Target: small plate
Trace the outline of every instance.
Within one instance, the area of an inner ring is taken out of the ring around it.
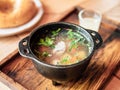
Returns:
[[[32,20],[25,24],[17,27],[9,28],[0,28],[0,37],[4,37],[14,35],[20,33],[21,33],[28,30],[29,28],[33,26],[40,20],[42,16],[44,11],[43,10],[42,5],[40,1],[41,0],[33,0],[35,4],[38,9],[38,13],[36,15]]]

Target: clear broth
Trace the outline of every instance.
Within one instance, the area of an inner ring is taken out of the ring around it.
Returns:
[[[76,63],[81,61],[85,59],[89,54],[89,50],[90,44],[84,36],[79,33],[81,32],[75,32],[71,29],[65,29],[65,32],[59,28],[58,29],[54,31],[49,35],[43,38],[39,39],[36,43],[34,50],[35,55],[41,60],[43,60],[48,63],[50,64],[57,65],[68,65]]]

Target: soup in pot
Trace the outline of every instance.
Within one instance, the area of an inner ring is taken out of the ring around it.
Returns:
[[[52,30],[50,34],[46,36],[42,37],[39,38],[36,42],[34,46],[34,53],[39,59],[44,61],[50,64],[57,65],[68,65],[72,64],[77,63],[83,60],[88,56],[90,51],[89,51],[91,44],[90,46],[90,42],[88,42],[86,38],[78,31],[74,31],[71,29],[64,28],[64,29],[59,28],[56,30]]]

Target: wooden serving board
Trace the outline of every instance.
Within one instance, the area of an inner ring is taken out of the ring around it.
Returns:
[[[19,55],[19,53],[13,57],[1,67],[1,71],[0,73],[3,77],[4,75],[2,74],[5,74],[10,77],[13,81],[19,83],[21,87],[22,85],[23,90],[25,89],[32,90],[100,90],[104,88],[107,82],[110,78],[113,72],[116,68],[116,67],[120,62],[120,52],[119,48],[120,44],[120,30],[117,29],[117,27],[108,22],[107,21],[103,16],[103,18],[99,32],[102,37],[104,41],[103,45],[95,52],[88,67],[82,77],[76,81],[72,81],[68,83],[65,84],[67,85],[53,86],[51,80],[48,79],[39,74],[35,68],[31,60],[25,58]],[[75,24],[79,24],[78,19],[78,12],[79,11],[75,10],[73,12],[68,15],[63,19],[60,21],[75,23]],[[16,85],[15,82],[14,85]],[[21,90],[20,88],[19,90]]]

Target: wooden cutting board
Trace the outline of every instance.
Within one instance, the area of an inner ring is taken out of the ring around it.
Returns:
[[[18,54],[9,61],[11,62],[6,63],[2,68],[2,72],[1,72],[12,78],[14,81],[19,82],[20,85],[25,88],[31,90],[99,90],[104,89],[105,84],[108,82],[113,72],[116,68],[120,61],[120,52],[118,48],[119,48],[120,44],[120,32],[117,28],[116,26],[109,24],[111,23],[105,22],[108,21],[104,19],[102,22],[99,32],[101,35],[104,41],[104,44],[97,50],[92,58],[90,63],[88,67],[82,77],[76,81],[72,81],[68,83],[66,83],[66,85],[57,86],[53,86],[51,80],[47,79],[40,74],[38,73],[33,64],[30,60],[22,57]],[[75,23],[78,24],[78,19],[77,14],[79,13],[75,10],[62,20],[62,21]],[[1,75],[5,76],[3,74]]]
[[[24,90],[25,88],[29,88],[31,89],[28,84],[29,84],[32,86],[33,83],[33,88],[39,89],[41,90],[52,89],[61,90],[61,87],[55,87],[51,86],[51,81],[46,79],[45,79],[40,75],[36,74],[37,72],[35,68],[34,70],[33,64],[28,60],[21,57],[19,57],[17,47],[19,40],[20,40],[31,32],[34,29],[30,29],[30,32],[26,32],[22,34],[13,36],[11,37],[4,38],[0,38],[0,70],[2,69],[5,72],[2,72],[0,71],[0,81],[3,80],[7,86],[8,86],[12,88],[17,87],[18,90]],[[119,28],[120,19],[120,15],[119,11],[120,7],[119,2],[120,4],[120,0],[115,0],[117,1],[111,0],[104,0],[106,1],[100,0],[74,0],[69,2],[69,0],[50,0],[44,1],[46,0],[41,0],[42,3],[45,10],[45,12],[43,18],[38,24],[39,26],[48,22],[57,21],[61,20],[65,16],[74,9],[75,6],[79,6],[85,8],[94,9],[99,11],[106,17],[104,18],[103,21],[101,28],[103,28],[99,31],[105,41],[110,35],[112,33],[111,30],[115,30],[116,26],[117,25],[118,25],[117,28]],[[99,87],[101,82],[105,82],[107,77],[110,76],[116,65],[118,61],[117,60],[118,57],[115,58],[115,64],[113,61],[114,65],[113,64],[111,68],[106,69],[107,76],[105,73],[103,76],[99,84],[97,83],[94,87],[98,88]],[[20,73],[23,72],[23,75],[31,74],[31,71],[34,71],[36,75],[33,75],[37,77],[32,81],[32,80],[29,79],[33,77],[31,76],[25,77],[28,79],[26,79],[22,82],[21,83],[20,79],[22,80]],[[115,41],[115,42],[111,44],[111,41],[110,41],[108,45],[110,44],[112,45],[113,44],[115,43],[115,47],[113,50],[114,52],[119,50],[116,48],[118,47],[115,40],[118,38],[118,34],[117,36],[114,41],[114,39],[113,38],[112,42]],[[65,86],[62,86],[62,89],[68,90],[71,87],[73,87],[73,84],[70,83]],[[74,86],[75,87],[70,89],[74,90],[76,88],[77,90],[80,88],[79,85],[80,83],[80,87],[82,85],[80,81],[78,84]],[[78,23],[76,19],[67,18],[67,21]],[[7,64],[7,67],[1,68],[1,66],[3,63]],[[16,71],[18,75],[17,76],[13,76],[16,75],[11,71]],[[37,80],[39,79],[41,80],[37,83],[35,83],[35,79]],[[115,33],[110,37],[115,36],[116,36],[116,33]],[[7,63],[8,59],[11,63]],[[37,85],[41,83],[44,82],[43,84],[39,85]],[[102,30],[106,31],[104,32],[100,31]],[[84,88],[86,86],[83,86],[82,89]],[[108,34],[106,36],[106,33],[110,33]],[[119,52],[117,52],[118,54],[119,57]],[[9,76],[11,77],[13,78],[9,78]],[[30,82],[26,82],[30,80]],[[65,7],[66,5],[67,7],[67,8]],[[105,20],[107,18],[109,19]],[[17,56],[14,55],[17,54]],[[29,83],[32,82],[32,84]],[[84,82],[83,82],[83,83],[87,84]],[[61,8],[60,10],[58,9]],[[72,17],[75,18],[77,17]],[[89,81],[92,79],[88,80]],[[43,86],[45,87],[40,87]],[[64,1],[64,5],[63,3]],[[107,8],[106,6],[107,4]],[[54,19],[53,17],[54,15]],[[2,80],[1,78],[2,76]],[[41,76],[42,78],[40,78]],[[46,83],[47,81],[47,85]],[[90,81],[89,83],[91,83]],[[96,87],[96,85],[98,86]],[[53,4],[54,3],[56,4]],[[61,7],[62,6],[64,7]],[[118,39],[117,40],[118,42]],[[9,68],[10,67],[12,68]],[[21,72],[18,72],[19,71]],[[18,82],[15,82],[16,81]],[[23,85],[24,84],[26,85]],[[43,89],[40,89],[41,88]]]

